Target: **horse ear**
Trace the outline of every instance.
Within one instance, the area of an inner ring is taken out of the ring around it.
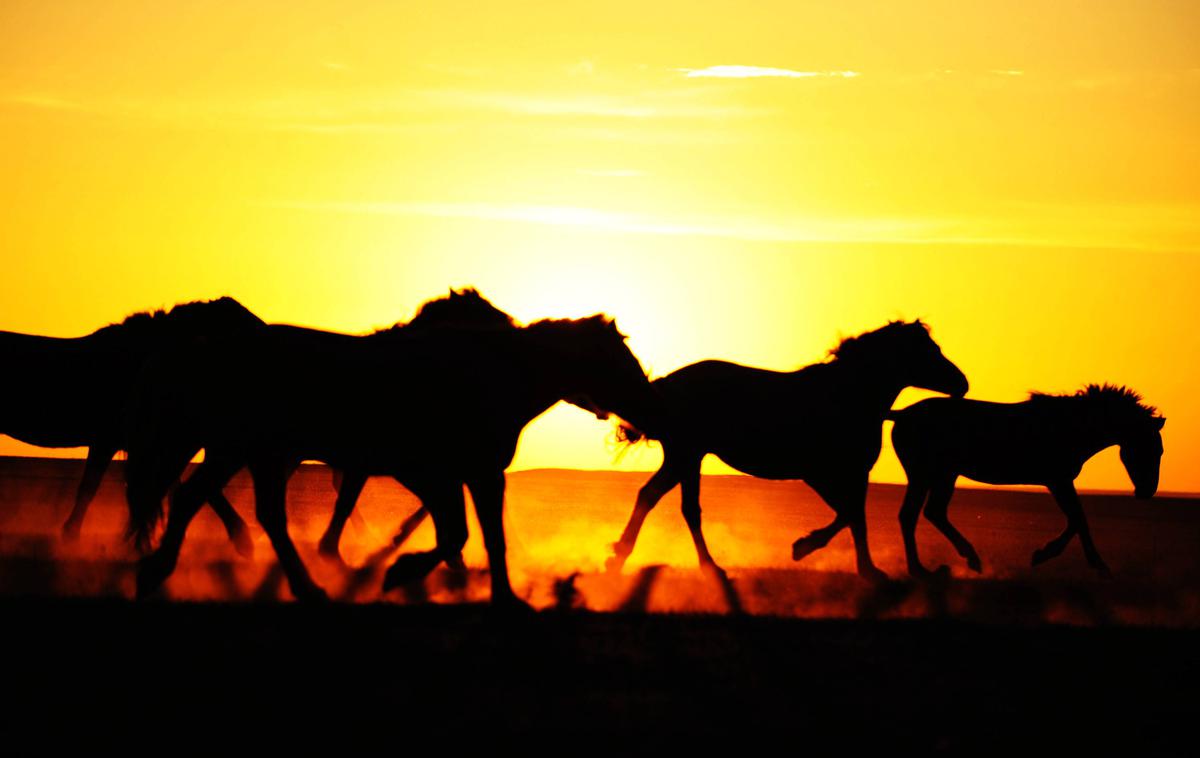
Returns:
[[[1153,419],[1154,425],[1156,429],[1160,430],[1164,427],[1166,419],[1165,417],[1160,417]]]

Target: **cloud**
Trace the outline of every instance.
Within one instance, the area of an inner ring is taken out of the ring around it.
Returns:
[[[1011,69],[994,69],[989,72],[1001,76],[1023,76],[1025,72],[1023,70]]]
[[[738,65],[717,65],[701,69],[682,68],[677,70],[684,73],[687,78],[814,78],[822,77],[831,78],[854,78],[860,76],[860,72],[854,71],[803,71],[779,68]]]
[[[580,169],[576,172],[583,175],[598,177],[604,177],[623,178],[644,176],[645,172],[637,169]]]
[[[561,96],[465,90],[432,90],[419,93],[427,101],[440,106],[498,111],[516,115],[551,117],[585,116],[624,119],[681,118],[720,119],[769,115],[770,110],[735,104],[712,104],[684,101],[677,97],[661,93],[632,97],[605,95],[565,95]]]
[[[929,240],[944,226],[943,222],[920,219],[870,218],[831,219],[815,218],[795,218],[776,221],[751,218],[662,219],[639,214],[579,206],[485,203],[349,202],[310,202],[276,201],[262,204],[268,207],[316,212],[424,217],[529,223],[540,225],[582,227],[605,232],[670,236],[699,236],[754,241],[793,242],[880,241],[901,242]]]
[[[3,102],[30,107],[55,110],[69,110],[76,111],[88,109],[83,104],[46,94],[34,93],[36,94],[22,94],[5,97]]]

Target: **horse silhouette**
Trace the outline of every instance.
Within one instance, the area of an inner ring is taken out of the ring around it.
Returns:
[[[375,336],[410,337],[430,329],[464,327],[516,328],[511,317],[491,304],[473,288],[460,291],[451,290],[448,295],[425,303],[408,323],[399,323],[385,330],[379,330]],[[205,457],[214,462],[202,466],[170,495],[172,506],[183,514],[196,512],[212,491],[220,492],[240,467],[234,464],[238,454],[208,447]],[[334,487],[338,494],[333,515],[319,545],[320,555],[340,562],[339,544],[341,535],[369,476],[361,470],[352,469],[345,471],[334,468],[333,473]],[[190,519],[174,521],[175,529],[167,528],[157,551],[145,561],[140,575],[150,584],[156,583],[147,577],[166,577],[173,572]],[[406,520],[394,544],[399,545],[429,514],[422,506]],[[268,332],[276,331],[286,335],[295,334],[296,327],[285,325],[270,325],[263,328]],[[326,335],[333,340],[340,338],[358,339],[350,335],[308,330],[312,336]],[[143,529],[138,535],[139,544],[148,545],[150,534]],[[456,568],[462,567],[461,556],[446,558]]]
[[[803,479],[836,511],[835,520],[792,544],[795,561],[824,546],[847,525],[853,533],[859,575],[872,579],[885,578],[869,557],[864,509],[869,473],[880,453],[883,418],[902,389],[912,386],[959,396],[968,390],[968,380],[931,339],[927,326],[920,322],[896,322],[841,342],[828,362],[810,365],[793,372],[776,372],[711,359],[687,366],[653,382],[674,422],[671,436],[663,440],[663,464],[641,489],[630,519],[607,564],[610,570],[619,570],[632,551],[645,518],[663,496],[679,483],[682,489],[682,510],[703,568],[723,574],[711,556],[702,533],[699,496],[701,460],[711,452],[738,471],[767,479]],[[644,429],[627,429],[627,440],[641,439]]]
[[[248,465],[254,483],[257,519],[269,536],[294,596],[304,601],[327,597],[311,579],[286,530],[286,478],[300,461],[312,459],[361,474],[393,476],[418,497],[434,518],[438,546],[431,551],[400,557],[387,572],[385,588],[426,575],[442,561],[458,555],[467,537],[463,485],[471,492],[488,552],[494,604],[519,604],[508,579],[502,517],[505,475],[524,425],[564,398],[602,418],[610,412],[657,430],[662,424],[659,398],[612,320],[596,315],[587,319],[538,321],[526,327],[463,327],[428,330],[390,330],[359,338],[282,325],[158,358],[145,372],[130,408],[131,442],[126,478],[131,527],[143,536],[161,519],[163,497],[172,480],[200,447],[212,452],[193,477],[202,492]],[[173,570],[183,535],[198,506],[192,498],[173,501],[163,542],[139,567],[138,595],[153,591]]]
[[[1000,403],[961,399],[932,398],[888,414],[895,422],[892,433],[893,445],[909,482],[899,515],[910,575],[923,577],[930,573],[919,561],[914,532],[923,507],[926,518],[944,534],[974,572],[983,569],[974,547],[950,522],[946,513],[958,476],[990,484],[1030,484],[1047,486],[1069,522],[1062,533],[1032,554],[1033,566],[1060,555],[1077,533],[1089,565],[1106,576],[1110,572],[1095,547],[1074,483],[1084,463],[1106,447],[1120,445],[1120,456],[1139,498],[1151,498],[1157,491],[1162,446],[1161,432],[1165,421],[1133,391],[1123,387],[1093,384],[1071,395],[1032,394],[1026,402]]]
[[[426,302],[408,323],[392,326],[391,331],[405,330],[406,336],[412,336],[420,330],[485,327],[515,330],[516,326],[510,316],[490,303],[474,287],[459,291],[451,290],[447,296]],[[353,511],[368,478],[362,471],[350,470],[335,476],[335,488],[338,493],[333,516],[319,543],[319,553],[328,558],[340,560],[339,543],[346,523]],[[396,538],[396,544],[400,544],[429,514],[422,506],[406,520]],[[451,562],[461,565],[461,558],[454,558]]]
[[[87,511],[97,492],[106,469],[118,451],[126,449],[122,412],[124,395],[145,363],[155,354],[186,342],[252,331],[265,323],[233,298],[179,304],[169,310],[137,313],[80,338],[57,338],[0,331],[0,356],[6,367],[0,378],[0,397],[6,398],[0,431],[26,443],[42,447],[88,447],[83,476],[70,515],[62,527],[62,536],[70,542],[78,538]],[[253,549],[245,524],[218,489],[207,496],[239,552],[249,554]]]

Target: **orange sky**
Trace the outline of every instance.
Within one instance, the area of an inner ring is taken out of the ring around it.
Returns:
[[[430,6],[388,3],[17,2],[0,4],[0,248],[0,328],[59,335],[83,334],[133,311],[230,293],[267,319],[357,332],[409,317],[421,301],[469,283],[522,320],[608,311],[655,375],[710,356],[786,370],[820,359],[837,340],[899,317],[927,319],[944,351],[971,377],[973,398],[1017,401],[1030,389],[1065,391],[1099,380],[1133,385],[1168,416],[1162,488],[1200,492],[1200,405],[1193,388],[1200,343],[1200,45],[1200,6],[1190,2],[987,3],[515,3],[445,2]],[[614,464],[606,427],[574,408],[558,407],[528,428],[515,467],[654,468],[658,450],[637,449]],[[1129,488],[1113,450],[1086,467],[1081,487]],[[882,482],[904,480],[892,453],[886,450],[873,475]],[[40,453],[3,437],[0,453]]]

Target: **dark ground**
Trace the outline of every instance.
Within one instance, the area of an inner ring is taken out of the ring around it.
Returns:
[[[1028,554],[1061,529],[1061,517],[1043,493],[960,491],[951,513],[985,558],[982,578],[969,573],[940,537],[923,528],[918,535],[929,564],[950,563],[955,577],[932,583],[898,581],[874,588],[855,578],[848,536],[797,566],[787,556],[791,539],[830,518],[804,485],[725,477],[705,479],[705,517],[714,551],[730,572],[743,615],[728,614],[728,595],[694,568],[694,555],[675,503],[654,512],[627,572],[615,578],[599,570],[643,476],[576,472],[526,472],[510,477],[508,533],[518,592],[543,610],[523,616],[501,615],[477,601],[488,596],[480,551],[468,545],[468,586],[447,590],[444,574],[433,577],[423,593],[380,597],[376,553],[415,504],[398,487],[374,479],[342,551],[356,570],[322,564],[311,552],[333,501],[326,471],[307,466],[292,482],[290,509],[293,536],[321,582],[343,601],[316,608],[292,603],[258,527],[253,562],[236,557],[211,513],[198,519],[176,575],[156,602],[130,601],[136,556],[120,541],[122,507],[119,479],[107,480],[80,545],[63,545],[56,532],[69,507],[80,463],[0,458],[0,755],[33,752],[59,754],[399,753],[416,748],[460,752],[485,741],[514,745],[520,753],[680,753],[686,748],[768,754],[1195,754],[1200,722],[1200,503],[1188,498],[1158,498],[1145,504],[1123,495],[1085,495],[1084,502],[1115,580],[1096,578],[1073,545],[1062,558],[1032,570]],[[872,487],[870,536],[880,565],[897,577],[904,566],[894,517],[902,487]],[[238,480],[227,491],[240,512],[253,513],[246,482]],[[557,598],[594,611],[552,609]],[[573,596],[555,590],[575,571]]]
[[[1074,756],[1090,748],[1105,754],[1194,754],[1200,657],[1195,631],[1139,628],[1022,627],[925,620],[862,621],[545,611],[524,617],[505,617],[479,605],[416,607],[385,605],[212,604],[33,599],[4,601],[4,733],[8,746],[48,752],[188,752],[231,747],[258,752],[265,746],[358,753],[402,751],[442,737],[455,748],[495,738],[537,753],[576,753],[623,745],[622,752],[737,745],[775,751],[856,754],[862,750],[956,754],[1040,753],[1050,747]]]

